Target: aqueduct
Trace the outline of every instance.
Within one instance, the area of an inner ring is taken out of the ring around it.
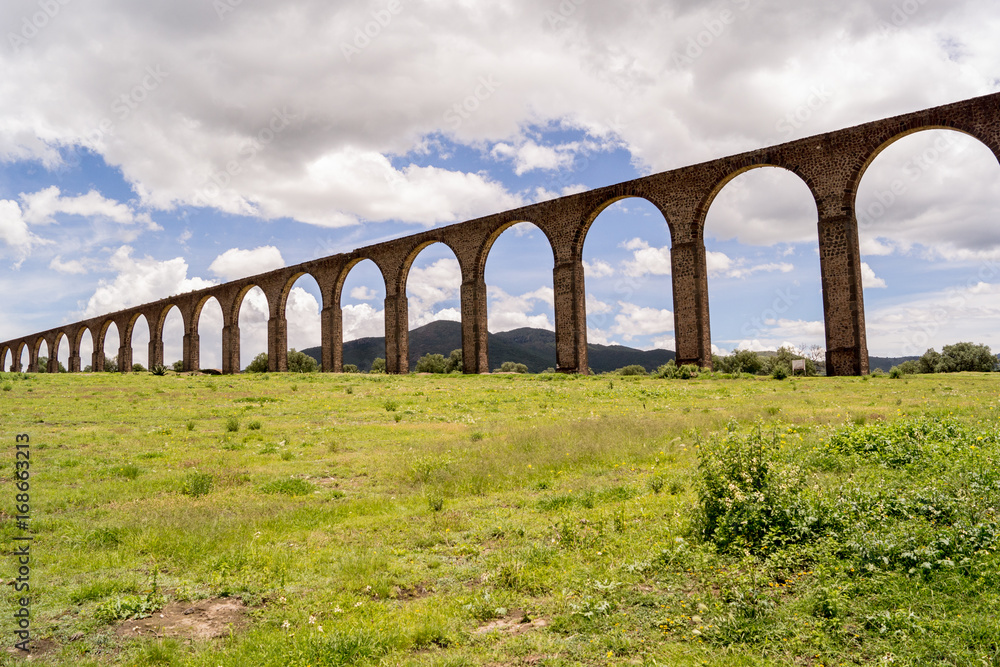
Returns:
[[[186,371],[199,369],[199,316],[206,302],[215,297],[223,310],[223,373],[240,371],[239,311],[246,293],[256,285],[264,291],[268,305],[268,360],[271,371],[287,370],[287,327],[284,304],[296,279],[309,273],[321,290],[322,370],[342,371],[343,341],[341,291],[349,270],[366,258],[378,265],[385,283],[385,340],[387,372],[408,373],[408,322],[406,280],[413,261],[423,248],[440,241],[453,251],[461,267],[461,314],[464,372],[488,372],[485,264],[492,244],[504,230],[517,223],[531,222],[544,232],[552,248],[557,369],[562,372],[588,373],[583,253],[584,240],[592,222],[608,205],[627,197],[646,198],[662,212],[670,232],[676,354],[678,362],[711,366],[711,345],[704,226],[706,214],[715,196],[734,177],[757,167],[781,167],[801,177],[813,195],[818,210],[818,232],[828,375],[860,375],[869,372],[855,199],[860,179],[877,155],[896,140],[921,130],[952,129],[969,135],[984,143],[1000,161],[1000,93],[886,119],[653,175],[432,230],[138,306],[0,343],[0,363],[11,353],[11,371],[19,371],[24,348],[28,348],[28,371],[36,372],[42,341],[49,351],[48,372],[57,370],[60,340],[65,336],[69,343],[69,372],[81,371],[80,342],[87,331],[93,339],[93,370],[103,370],[105,333],[113,322],[119,331],[118,365],[124,372],[132,368],[132,330],[140,317],[145,318],[150,334],[148,364],[163,364],[163,326],[169,312],[176,306],[184,320],[183,366]]]

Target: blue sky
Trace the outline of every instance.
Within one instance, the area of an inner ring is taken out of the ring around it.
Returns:
[[[594,0],[489,3],[379,1],[328,4],[303,0],[263,6],[249,2],[177,3],[105,0],[83,3],[12,0],[0,8],[5,43],[0,45],[0,272],[2,340],[173,294],[541,200],[1000,89],[1000,6],[986,0],[828,3],[749,0],[598,3]],[[869,349],[872,355],[920,354],[925,348],[970,339],[1000,349],[1000,164],[980,143],[955,133],[934,130],[905,138],[878,156],[858,191]],[[715,200],[706,222],[712,335],[717,350],[824,344],[814,205],[803,183],[782,170],[760,168],[736,178]],[[590,341],[673,348],[668,229],[652,205],[635,199],[617,203],[599,217],[585,243]],[[551,252],[539,230],[525,224],[501,235],[487,264],[490,330],[552,326]],[[411,326],[459,316],[457,263],[446,249],[434,245],[419,256],[409,283]],[[381,334],[384,287],[374,266],[363,262],[349,276],[344,293],[346,339]],[[319,344],[318,292],[307,277],[289,299],[289,344],[297,349]],[[243,363],[267,347],[264,302],[252,294],[241,314]],[[203,367],[221,364],[221,314],[212,303],[201,319]],[[175,313],[165,331],[166,358],[180,358],[180,318]],[[134,340],[135,360],[145,364],[148,335],[141,324]],[[118,348],[113,330],[105,347]]]

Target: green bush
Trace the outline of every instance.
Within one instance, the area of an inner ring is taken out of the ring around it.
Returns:
[[[344,364],[342,368],[342,373],[358,373],[359,371],[358,366],[354,364]]]
[[[645,376],[649,374],[642,365],[637,364],[633,364],[622,368],[617,369],[615,372],[620,375],[625,376]]]
[[[780,442],[776,432],[765,436],[759,423],[746,435],[734,430],[714,439],[700,448],[698,475],[698,511],[695,525],[700,537],[723,551],[758,550],[764,547],[798,542],[818,536],[823,530],[822,511],[808,502],[803,475],[798,468],[780,463],[778,456]]]
[[[172,365],[172,370],[176,372],[183,372],[183,360],[176,360]]]
[[[304,373],[311,373],[319,371],[319,364],[314,358],[302,352],[296,350],[293,348],[287,352],[287,366],[289,372]]]
[[[263,373],[268,372],[269,367],[268,362],[268,355],[265,351],[255,356],[253,360],[244,368],[244,372],[255,373]]]
[[[690,364],[684,364],[678,368],[676,376],[679,379],[690,379],[697,376],[700,369],[696,365]]]
[[[232,416],[227,419],[225,429],[228,432],[238,432],[240,424],[238,417]]]
[[[787,378],[789,374],[784,365],[776,364],[771,371],[771,375],[774,379],[779,380],[783,380]]]
[[[670,360],[665,364],[660,366],[654,373],[654,377],[666,379],[674,379],[677,374],[677,367],[674,360]]]
[[[890,369],[889,376],[892,379],[898,379],[904,377],[905,373],[899,366],[894,366]]]
[[[371,374],[384,374],[386,371],[386,362],[384,358],[377,358],[373,360],[372,365],[370,371]]]
[[[134,363],[132,367],[132,372],[146,372],[146,369],[142,364],[138,363]]]
[[[496,372],[506,372],[519,373],[523,374],[529,372],[526,364],[509,361],[504,361]]]
[[[463,361],[463,354],[461,349],[456,349],[451,352],[447,362],[445,371],[446,373],[461,372],[464,370]]]
[[[418,360],[415,367],[415,371],[419,373],[433,373],[438,374],[447,372],[448,362],[443,355],[427,353]]]
[[[164,365],[160,364],[155,364],[150,370],[151,374],[155,376],[165,376],[167,369]]]

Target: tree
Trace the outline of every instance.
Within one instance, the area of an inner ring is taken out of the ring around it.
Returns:
[[[982,344],[975,344],[971,342],[962,342],[951,345],[945,345],[942,350],[942,358],[950,360],[950,366],[956,371],[991,372],[997,370],[998,364],[998,359],[991,351],[989,346]]]
[[[297,351],[293,348],[288,351],[287,356],[287,364],[289,372],[306,373],[318,372],[319,366],[316,360],[303,352]]]
[[[172,370],[176,372],[182,372],[183,370],[183,361],[181,360],[176,360],[172,365]]]
[[[358,373],[359,371],[358,366],[354,364],[344,364],[342,368],[342,373]]]
[[[377,358],[373,360],[372,365],[370,371],[371,374],[382,374],[386,373],[386,360],[383,358]]]
[[[132,367],[132,371],[135,372],[144,372],[147,370],[146,369],[142,364],[138,363],[134,363]]]
[[[117,356],[111,357],[105,356],[104,367],[105,372],[113,373],[119,371]]]
[[[462,351],[461,349],[456,349],[451,352],[447,361],[445,373],[460,372],[464,371]]]
[[[259,373],[268,372],[268,354],[265,352],[260,353],[245,367],[244,372]]]
[[[434,354],[428,353],[421,357],[416,363],[415,371],[419,373],[445,373],[447,368],[448,362],[442,354]]]
[[[644,376],[649,374],[642,365],[636,364],[632,364],[616,370],[616,373],[623,376]]]
[[[805,373],[808,377],[816,375],[816,363],[810,359],[806,359],[800,354],[787,347],[781,347],[774,356],[768,357],[764,364],[764,369],[766,373],[774,376],[776,371],[779,367],[786,377],[792,375],[792,361],[798,359],[805,359],[806,370]]]
[[[932,348],[926,351],[920,358],[918,362],[920,369],[919,373],[934,373],[940,362],[941,356],[937,351]]]
[[[40,372],[48,372],[48,357],[38,357],[38,367]],[[58,364],[57,372],[61,373],[65,373],[68,371],[60,360]]]

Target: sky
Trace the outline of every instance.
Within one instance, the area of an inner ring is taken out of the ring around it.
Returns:
[[[1000,5],[993,0],[714,1],[566,0],[425,1],[213,0],[5,0],[0,12],[0,341],[222,282],[547,199],[1000,90]],[[1000,347],[1000,164],[982,144],[957,132],[929,131],[903,138],[880,154],[862,180],[857,200],[869,353],[882,356],[911,355],[965,339]],[[712,341],[716,351],[824,345],[815,206],[804,183],[787,171],[762,167],[737,177],[714,200],[706,221]],[[589,342],[672,349],[674,342],[668,230],[660,212],[643,199],[626,199],[603,211],[588,234],[584,248]],[[526,326],[553,329],[551,251],[539,229],[524,223],[503,233],[487,262],[489,330],[496,332]],[[458,264],[440,243],[418,256],[407,285],[411,328],[439,319],[460,320]],[[345,339],[382,335],[384,287],[374,263],[362,262],[349,275],[343,292]],[[301,278],[288,301],[289,347],[319,346],[318,289],[310,277]],[[243,365],[266,348],[266,300],[252,291],[240,314]],[[221,366],[221,310],[213,300],[200,320],[202,367]],[[181,358],[181,316],[174,310],[164,331],[166,360]],[[148,327],[140,319],[133,341],[136,362],[147,363]],[[119,335],[112,327],[104,346],[114,355]],[[93,345],[86,336],[84,365]]]

